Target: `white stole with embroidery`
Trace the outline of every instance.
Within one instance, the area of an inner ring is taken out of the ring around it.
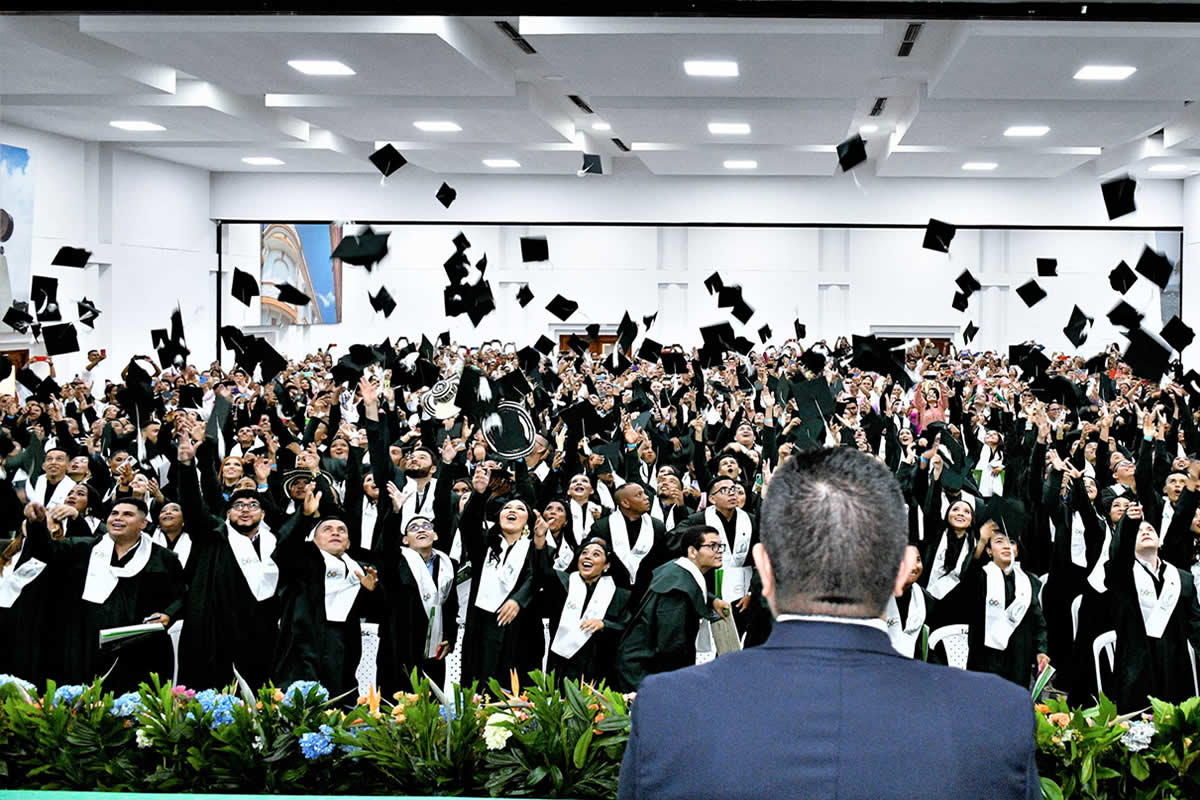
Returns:
[[[357,563],[347,555],[336,556],[318,548],[325,564],[324,589],[324,602],[326,621],[333,622],[345,622],[352,608],[361,587],[359,575],[362,571]]]
[[[886,613],[888,632],[893,648],[903,655],[910,658],[915,657],[916,644],[926,619],[926,608],[924,594],[920,587],[914,584],[910,589],[910,597],[907,620],[901,621],[896,597],[889,597]]]
[[[104,536],[93,546],[88,564],[82,599],[95,604],[103,604],[109,597],[121,578],[131,577],[139,574],[149,561],[153,544],[149,536],[142,532],[140,537],[136,552],[128,564],[124,566],[113,566],[111,562],[116,544],[110,535]]]
[[[971,546],[969,537],[964,533],[964,539],[957,562],[953,568],[948,570],[946,565],[948,541],[950,537],[954,535],[950,529],[946,529],[938,545],[935,555],[930,578],[927,589],[934,598],[941,599],[960,583],[961,575],[961,569],[966,560],[968,552]]]
[[[611,543],[614,554],[629,572],[631,584],[636,583],[637,573],[641,562],[653,546],[653,523],[649,514],[641,515],[640,528],[636,542],[631,545],[625,517],[617,512],[609,517]]]
[[[742,567],[750,550],[750,543],[752,532],[752,523],[748,514],[741,509],[735,509],[735,537],[732,546],[727,537],[722,519],[718,518],[719,514],[715,506],[711,505],[705,510],[705,523],[717,531],[727,552],[725,567]]]
[[[1005,650],[1013,633],[1023,619],[1031,604],[1032,598],[1032,582],[1016,562],[1012,566],[1015,593],[1012,603],[1005,607],[1005,597],[1004,574],[1001,568],[993,562],[987,564],[983,569],[986,581],[984,627],[984,640],[987,647],[998,650]]]
[[[616,590],[615,581],[606,575],[599,578],[591,598],[585,608],[586,583],[577,572],[571,572],[568,578],[568,592],[555,637],[550,647],[551,651],[564,658],[572,658],[587,642],[593,634],[584,631],[579,627],[584,619],[598,619],[603,620]]]
[[[406,546],[402,554],[416,583],[428,622],[426,633],[426,657],[436,657],[438,646],[441,642],[444,628],[443,607],[454,584],[454,571],[453,564],[449,557],[437,550],[433,550],[433,559],[438,561],[438,575],[436,585],[428,567],[418,552]]]
[[[476,607],[489,612],[495,612],[515,588],[526,559],[532,540],[527,536],[523,536],[511,545],[501,538],[501,551],[497,554],[489,551],[486,555],[482,571],[478,578],[479,584],[475,603]]]
[[[47,566],[45,562],[35,558],[27,559],[24,563],[18,564],[22,551],[18,551],[7,566],[0,572],[0,608],[11,608],[20,595],[23,588],[37,578]]]
[[[190,535],[182,531],[176,540],[174,548],[170,546],[169,541],[164,533],[160,530],[156,530],[151,539],[154,543],[174,552],[179,559],[182,566],[186,567],[187,563],[193,545]]]
[[[261,559],[249,536],[244,535],[226,523],[229,546],[250,590],[259,602],[274,596],[279,577],[279,569],[271,557],[276,546],[276,537],[261,526],[258,531],[260,541]]]
[[[1147,569],[1135,561],[1134,568],[1134,581],[1138,594],[1138,600],[1147,635],[1153,638],[1161,638],[1181,594],[1181,580],[1177,569],[1169,564],[1164,564],[1162,594],[1156,592],[1153,581]]]

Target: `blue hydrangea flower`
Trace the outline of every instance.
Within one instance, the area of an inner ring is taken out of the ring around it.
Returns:
[[[1145,749],[1149,746],[1156,731],[1155,725],[1151,722],[1139,720],[1131,723],[1128,729],[1121,738],[1121,743],[1125,745],[1130,752],[1137,752]]]
[[[362,748],[356,745],[350,744],[339,745],[339,750],[344,753],[349,754],[360,752]],[[357,739],[360,728],[357,726],[349,727],[346,732],[353,738]]]
[[[71,704],[81,696],[88,687],[81,685],[64,685],[56,688],[54,699],[56,705],[60,703]]]
[[[318,732],[310,732],[302,734],[299,741],[300,748],[305,758],[309,760],[314,760],[332,752],[334,747],[330,737],[333,731],[329,725],[321,725]]]
[[[284,706],[291,706],[295,704],[295,693],[299,692],[302,703],[307,699],[311,689],[316,688],[316,697],[317,701],[322,702],[328,699],[329,695],[328,690],[315,681],[305,681],[299,680],[291,683],[284,692],[284,698],[282,702]]]
[[[440,716],[447,722],[452,722],[457,719],[457,712],[455,706],[452,704],[441,704],[439,707]]]
[[[127,692],[114,699],[110,714],[117,717],[132,717],[142,710],[141,695],[137,692]]]
[[[205,714],[209,712],[214,708],[218,694],[215,689],[206,689],[196,694],[195,699],[200,705]]]
[[[235,705],[241,704],[241,700],[228,694],[220,693],[213,689],[208,689],[196,694],[195,700],[199,703],[204,713],[211,713],[213,718],[210,727],[214,729],[232,724],[234,720],[232,711]],[[189,711],[189,719],[193,718]]]
[[[36,687],[31,683],[25,680],[9,674],[0,674],[0,686],[6,685],[11,683],[16,685],[28,692],[34,691]]]

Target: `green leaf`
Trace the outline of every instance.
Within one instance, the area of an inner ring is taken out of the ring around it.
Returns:
[[[1063,792],[1055,781],[1046,777],[1041,777],[1041,781],[1042,795],[1045,800],[1063,800]]]
[[[593,730],[589,727],[582,737],[581,735],[574,748],[573,761],[576,768],[582,768],[586,760],[587,753],[593,737]]]
[[[1133,753],[1130,759],[1130,773],[1138,782],[1146,780],[1150,774],[1150,769],[1144,757],[1139,753]]]

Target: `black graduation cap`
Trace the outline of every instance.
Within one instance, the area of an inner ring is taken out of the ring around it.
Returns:
[[[101,312],[88,298],[85,297],[77,301],[78,317],[78,321],[82,324],[94,329],[94,322]]]
[[[754,346],[752,341],[745,337],[740,335],[735,337],[732,343],[732,346],[734,350],[742,355],[749,355],[753,350]]]
[[[610,370],[613,374],[618,375],[622,374],[628,370],[632,365],[632,361],[618,348],[613,348],[608,356],[604,359],[604,366]]]
[[[454,238],[452,241],[455,246],[456,250],[460,252],[464,251],[470,247],[470,243],[463,232],[460,231]]]
[[[486,254],[484,254],[476,264],[476,268],[479,272],[481,277],[483,276],[486,271],[488,263]]]
[[[890,376],[905,389],[911,387],[913,382],[903,365],[895,359],[888,344],[873,335],[865,336],[852,335],[852,356],[851,365]]]
[[[449,331],[445,331],[440,334],[437,339],[439,346],[446,347],[450,346],[450,335]]]
[[[732,316],[743,324],[748,324],[754,313],[754,309],[743,300],[739,298],[731,310]]]
[[[581,435],[589,435],[599,432],[604,426],[603,421],[596,409],[589,400],[583,400],[563,409],[560,413],[560,417],[566,424],[569,431]]]
[[[522,308],[526,307],[534,298],[534,296],[527,283],[521,287],[516,296],[517,301]]]
[[[806,325],[800,322],[798,318],[793,322],[795,335],[797,339],[801,339],[806,338]]]
[[[657,310],[655,313],[647,316],[643,316],[643,324],[644,328],[648,331],[649,329],[656,320],[658,314]]]
[[[248,342],[246,336],[236,327],[229,324],[218,329],[223,345],[228,349],[239,352],[247,350]]]
[[[571,334],[567,342],[567,347],[578,355],[582,355],[590,349],[588,342],[575,334]]]
[[[433,343],[422,333],[421,342],[418,351],[419,358],[431,360],[434,358],[435,352]]]
[[[579,174],[603,174],[601,159],[600,155],[594,154],[582,153],[582,166]]]
[[[376,234],[370,227],[366,227],[359,233],[355,235],[344,236],[331,254],[331,258],[340,260],[349,264],[366,267],[370,271],[374,265],[383,259],[388,254],[388,240],[390,232]]]
[[[30,325],[30,330],[36,342],[41,340],[39,338],[42,326],[40,323],[35,322]]]
[[[406,164],[408,160],[389,142],[370,155],[369,159],[385,179],[392,175]]]
[[[518,369],[503,375],[497,383],[502,394],[505,398],[519,402],[532,392],[532,388],[522,371]]]
[[[1105,182],[1101,184],[1102,195],[1109,219],[1113,220],[1136,211],[1135,195],[1136,181],[1126,175]]]
[[[724,284],[719,272],[715,272],[705,280],[704,285],[710,295],[721,290],[723,288]]]
[[[662,345],[651,339],[645,338],[639,348],[637,355],[638,358],[652,363],[656,363],[661,359],[662,349]]]
[[[279,302],[299,306],[308,305],[311,301],[311,297],[290,284],[285,282],[277,285],[278,293],[277,298]]]
[[[252,298],[260,294],[257,280],[249,273],[234,267],[231,295],[249,308]]]
[[[39,323],[58,321],[62,319],[57,298],[58,278],[39,275],[32,276],[31,301],[30,301]]]
[[[460,284],[454,284],[444,287],[443,293],[444,297],[444,315],[450,317],[456,317],[466,312],[467,307],[466,294],[467,287]]]
[[[638,329],[636,324],[632,319],[627,311],[625,311],[617,330],[617,343],[624,351],[629,352],[637,335]]]
[[[1027,307],[1032,307],[1045,298],[1047,294],[1036,281],[1032,279],[1016,289],[1017,293]]]
[[[800,364],[806,369],[816,374],[821,374],[827,362],[826,356],[818,350],[810,349],[804,352],[799,358]]]
[[[16,371],[16,381],[23,386],[28,389],[31,393],[35,393],[42,382],[42,378],[28,366],[25,366]]]
[[[590,340],[596,340],[600,334],[600,323],[590,323],[585,328],[585,333]]]
[[[44,326],[42,330],[47,354],[53,356],[76,352],[79,350],[78,337],[74,324],[64,323]]]
[[[254,343],[257,358],[261,372],[261,379],[264,384],[273,381],[275,377],[287,367],[288,361],[264,338],[258,337]]]
[[[962,273],[956,278],[956,284],[964,295],[968,297],[973,293],[982,289],[980,282],[973,276],[969,269],[964,269]]]
[[[1167,369],[1171,355],[1169,347],[1161,343],[1143,328],[1139,327],[1129,331],[1130,342],[1123,356],[1123,360],[1127,363],[1135,376],[1154,382],[1159,382]]]
[[[700,328],[700,332],[705,345],[720,350],[730,349],[736,336],[732,327],[727,321]]]
[[[724,285],[717,290],[718,303],[717,301],[718,308],[733,308],[742,298],[742,287],[739,285]]]
[[[566,321],[578,308],[578,303],[564,297],[560,294],[557,294],[545,308],[551,313],[562,321]]]
[[[956,311],[965,312],[968,307],[968,296],[962,292],[955,292],[952,302],[952,306]]]
[[[1038,277],[1057,277],[1057,259],[1053,258],[1036,258],[1037,268]]]
[[[544,335],[541,335],[533,347],[544,356],[548,356],[554,351],[555,347],[554,341]]]
[[[1136,282],[1137,276],[1123,259],[1109,274],[1109,281],[1112,289],[1124,295]]]
[[[548,245],[546,237],[542,236],[540,237],[520,237],[520,243],[522,258],[522,262],[541,262],[549,260]]]
[[[1108,351],[1103,351],[1089,359],[1086,363],[1086,368],[1089,375],[1100,373],[1106,371],[1109,355]]]
[[[675,351],[669,351],[661,353],[662,362],[665,373],[670,375],[683,374],[688,371],[687,361],[683,354]]]
[[[847,172],[867,159],[865,142],[861,135],[856,133],[848,139],[838,144],[837,149],[838,162],[843,172]]]
[[[82,269],[86,266],[92,254],[91,251],[81,248],[66,246],[59,249],[51,263],[53,265]]]
[[[451,187],[443,181],[435,196],[437,200],[446,208],[449,208],[456,198],[457,194],[456,190]]]
[[[378,293],[374,295],[368,294],[370,303],[373,309],[377,312],[382,312],[386,318],[390,317],[397,305],[387,288],[381,286]]]
[[[771,328],[767,325],[763,325],[758,331],[758,335],[761,343],[765,344],[772,336]]]
[[[922,248],[948,253],[951,242],[957,232],[954,225],[932,218],[927,222]]]
[[[1124,300],[1120,300],[1106,316],[1113,325],[1130,329],[1137,328],[1140,324],[1145,315],[1143,314]]]
[[[152,340],[152,348],[156,350],[167,346],[170,341],[169,333],[167,329],[151,329],[150,333]]]
[[[1193,369],[1188,371],[1183,377],[1181,384],[1192,394],[1200,393],[1200,373]]]
[[[1077,304],[1073,308],[1068,324],[1063,329],[1064,334],[1075,348],[1081,347],[1087,339],[1087,328],[1095,320],[1083,312]]]
[[[969,321],[966,328],[963,333],[964,344],[970,344],[977,334],[979,329],[973,322]]]
[[[1024,502],[1015,497],[996,494],[985,499],[984,505],[979,522],[994,521],[1000,526],[1000,532],[1010,541],[1020,546],[1020,538],[1022,531],[1026,529],[1027,514]]]
[[[1010,364],[1014,363],[1020,367],[1026,377],[1032,381],[1044,375],[1046,370],[1051,364],[1050,359],[1039,349],[1035,347],[1024,348],[1023,354],[1015,361],[1012,357],[1013,347],[1010,347]]]
[[[1194,330],[1186,324],[1176,315],[1171,318],[1161,330],[1160,335],[1175,351],[1180,352],[1194,340]]]
[[[805,415],[807,409],[810,414],[814,410],[818,411],[821,416],[827,417],[836,410],[836,403],[827,381],[822,376],[813,379],[800,382],[791,382],[791,396],[796,400],[801,416]]]
[[[1145,246],[1135,268],[1136,272],[1145,277],[1161,289],[1166,289],[1173,269],[1172,265],[1165,255]]]
[[[29,331],[29,326],[33,321],[33,317],[27,312],[27,304],[18,301],[14,301],[13,305],[7,309],[3,318],[3,322],[15,330],[23,334]]]
[[[452,284],[457,284],[462,282],[468,275],[469,260],[465,254],[461,251],[457,251],[447,259],[443,266],[447,276]]]
[[[517,352],[517,361],[521,369],[527,372],[532,373],[536,371],[541,362],[542,354],[536,349],[530,346],[526,346]]]
[[[474,327],[478,327],[479,323],[496,308],[494,297],[489,281],[481,280],[476,283],[465,287],[466,312]]]

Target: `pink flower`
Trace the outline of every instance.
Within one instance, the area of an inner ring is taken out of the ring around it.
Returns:
[[[172,693],[175,697],[190,700],[196,696],[196,692],[182,685],[172,688]]]

